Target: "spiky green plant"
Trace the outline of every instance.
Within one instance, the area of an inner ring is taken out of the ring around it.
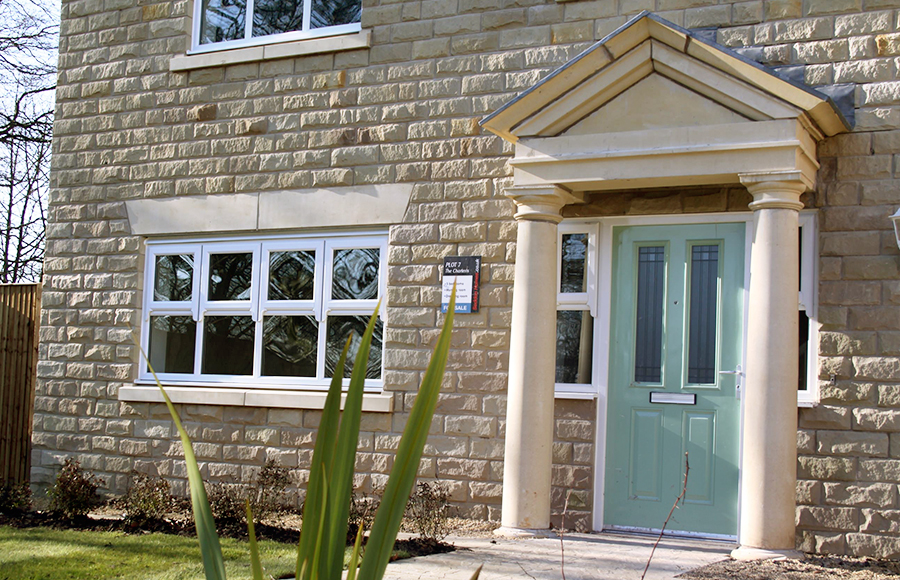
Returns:
[[[300,580],[340,580],[342,571],[356,452],[362,408],[363,389],[370,346],[378,312],[377,307],[361,340],[341,414],[342,376],[349,346],[348,341],[336,366],[323,410],[312,461],[296,565],[296,578]],[[399,445],[398,452],[358,570],[363,529],[359,530],[349,566],[348,580],[378,580],[383,577],[416,476],[436,405],[449,351],[455,301],[455,296],[451,300],[445,322]],[[180,435],[184,449],[194,516],[207,580],[225,580],[224,564],[214,521],[190,440],[170,399],[156,379]],[[248,503],[247,514],[253,580],[263,580],[256,547],[252,514]],[[479,568],[471,578],[478,578]]]

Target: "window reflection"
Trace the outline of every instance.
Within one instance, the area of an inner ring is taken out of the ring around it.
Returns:
[[[210,254],[209,293],[209,300],[249,300],[252,280],[252,253],[234,253],[232,254]]]
[[[205,318],[204,330],[205,329],[203,350],[202,373],[206,374],[227,375],[250,375],[253,371],[253,355],[255,328],[255,324],[250,316],[209,316]]]
[[[169,255],[157,256],[156,261],[154,289],[154,299],[158,301],[191,301],[193,280],[194,258],[192,254],[185,255]]]
[[[268,294],[268,300],[313,300],[315,267],[315,251],[287,251],[285,252],[271,252],[270,257]]]
[[[286,32],[301,30],[303,22],[303,0],[256,0],[254,4],[253,27],[252,36],[257,37]]]
[[[312,0],[312,8],[310,20],[310,28],[316,29],[331,26],[360,22],[361,8],[361,4],[360,0]]]
[[[353,249],[335,250],[334,255],[332,289],[332,298],[346,300],[376,299],[378,295],[378,271],[381,251],[377,248],[368,248],[366,249]]]
[[[338,360],[348,337],[352,337],[344,373],[345,378],[350,377],[352,368],[351,361],[355,360],[361,338],[365,331],[370,316],[330,316],[327,322],[325,363],[325,377],[332,377],[336,368]],[[381,368],[383,337],[383,324],[379,319],[375,327],[367,367],[366,378],[375,379],[381,378]]]
[[[245,32],[246,4],[245,0],[204,0],[200,29],[200,44],[205,44],[240,39],[244,37]]]
[[[266,376],[284,376],[315,377],[318,345],[318,324],[313,316],[269,316],[264,318],[263,333],[263,347],[262,374]]]
[[[592,383],[592,354],[593,318],[588,311],[561,311],[557,311],[556,383],[587,384]]]
[[[175,373],[190,374],[194,372],[194,360],[196,333],[196,322],[189,316],[152,316],[150,320],[149,358],[151,366],[158,373]]]

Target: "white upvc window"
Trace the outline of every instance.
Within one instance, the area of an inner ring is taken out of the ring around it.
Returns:
[[[385,288],[386,236],[379,235],[319,237],[284,237],[250,240],[206,240],[172,243],[148,242],[145,280],[149,289],[145,294],[141,344],[160,380],[169,384],[214,385],[256,385],[283,388],[327,388],[345,341],[351,336],[350,362],[355,355],[358,341]],[[381,385],[382,360],[382,322],[378,321],[366,373],[366,387],[378,389]],[[145,360],[141,360],[140,381],[153,380]],[[343,375],[349,378],[349,363]]]
[[[799,370],[798,403],[802,406],[811,406],[816,404],[819,398],[818,379],[818,326],[817,307],[818,285],[818,235],[815,211],[800,212],[799,222],[800,232],[799,241],[800,259],[799,324]]]
[[[285,42],[360,32],[361,0],[195,0],[191,52],[203,52],[261,45],[276,42]]]
[[[557,396],[568,398],[593,397],[596,391],[593,339],[597,331],[595,327],[597,294],[596,268],[597,258],[597,223],[585,223],[567,222],[558,226],[557,242],[558,254],[556,278],[557,294],[557,317],[555,389]]]

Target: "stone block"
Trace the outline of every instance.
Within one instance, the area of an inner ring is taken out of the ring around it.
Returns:
[[[796,521],[797,526],[809,529],[816,529],[830,531],[854,531],[858,530],[859,510],[854,508],[838,507],[798,506]]]
[[[826,481],[855,481],[857,474],[857,462],[856,458],[843,457],[820,457],[802,456],[798,458],[798,478],[819,480]]]
[[[900,557],[900,545],[895,536],[888,536],[858,533],[848,533],[846,537],[848,551],[857,556],[863,557],[884,558],[895,559]]]
[[[828,405],[817,405],[817,407],[800,409],[799,426],[804,429],[829,429],[848,430],[851,428],[852,420],[851,409],[847,407]]]
[[[897,485],[885,483],[861,484],[825,483],[824,486],[826,503],[830,504],[861,507],[891,508],[897,505]]]
[[[866,431],[891,432],[900,432],[900,409],[888,409],[858,408],[853,410],[854,422],[854,428]]]
[[[900,479],[900,460],[890,459],[863,459],[859,461],[859,471],[858,475],[859,481],[892,482],[894,483]]]
[[[881,433],[868,433],[852,431],[817,431],[817,438],[818,451],[820,454],[861,456],[868,457],[887,457],[889,450],[889,438],[887,434]]]

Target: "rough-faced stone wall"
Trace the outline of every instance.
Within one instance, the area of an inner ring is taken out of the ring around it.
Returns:
[[[447,482],[462,513],[497,519],[500,505],[509,323],[515,253],[513,206],[501,193],[509,182],[508,145],[480,130],[477,121],[643,9],[707,35],[793,78],[855,99],[855,133],[823,142],[821,184],[815,201],[821,208],[820,304],[823,406],[801,412],[799,538],[804,549],[884,555],[899,553],[900,523],[897,483],[900,471],[898,368],[900,318],[897,253],[886,218],[897,206],[894,153],[900,149],[900,0],[573,0],[412,0],[401,2],[364,0],[363,28],[373,32],[370,48],[169,73],[169,61],[188,46],[191,2],[63,1],[60,66],[34,441],[34,481],[46,485],[65,456],[77,456],[106,480],[109,492],[123,492],[131,470],[158,471],[184,492],[184,472],[164,406],[118,402],[118,388],[135,380],[137,354],[130,333],[140,325],[142,240],[131,233],[124,200],[398,183],[416,184],[405,222],[390,229],[384,388],[395,393],[394,414],[366,414],[361,435],[358,484],[366,491],[383,480],[440,324],[438,269],[444,255],[483,255],[482,312],[458,317],[445,385],[421,473]],[[182,410],[210,480],[247,479],[269,457],[291,466],[307,466],[319,415],[317,411],[189,405]],[[555,522],[569,497],[566,525],[587,525],[592,510],[594,405],[583,401],[558,401],[553,483]],[[746,208],[745,191],[594,196],[594,214],[720,211]]]

